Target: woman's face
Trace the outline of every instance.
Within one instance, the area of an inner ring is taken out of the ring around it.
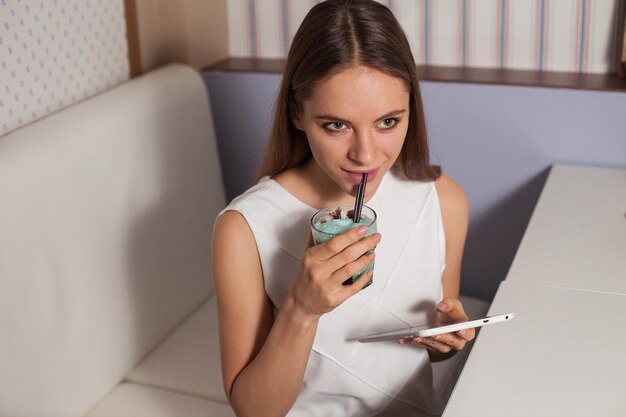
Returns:
[[[329,192],[336,195],[339,191],[353,196],[364,172],[368,172],[368,185],[366,189],[366,198],[370,197],[377,189],[384,175],[392,166],[398,157],[407,133],[409,118],[409,93],[403,81],[378,70],[363,66],[353,66],[320,80],[313,90],[310,98],[304,101],[301,113],[294,118],[294,125],[299,129],[305,131],[313,156],[312,160],[308,163],[319,181],[324,181]]]

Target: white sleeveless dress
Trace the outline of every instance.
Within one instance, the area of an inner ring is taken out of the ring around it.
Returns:
[[[368,416],[429,416],[441,414],[443,406],[433,388],[430,362],[426,349],[411,345],[399,345],[394,341],[362,344],[353,339],[362,335],[401,328],[433,320],[436,305],[442,297],[441,277],[445,264],[445,240],[438,197],[433,182],[405,181],[390,172],[385,175],[375,195],[366,204],[376,211],[378,228],[383,237],[376,250],[373,284],[321,318],[305,373],[303,386],[293,407],[287,415],[291,417]],[[235,210],[242,214],[253,232],[261,260],[266,292],[273,304],[275,315],[290,289],[309,236],[310,220],[316,210],[297,199],[273,179],[267,177],[235,199],[224,211]]]

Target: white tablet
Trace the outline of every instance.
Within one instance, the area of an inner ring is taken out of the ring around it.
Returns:
[[[449,333],[459,331],[464,329],[480,327],[487,325],[504,322],[514,318],[514,313],[503,314],[474,318],[464,322],[454,323],[449,324],[433,323],[368,335],[357,338],[359,342],[363,343],[404,339],[410,339],[418,337],[429,337],[444,333]]]

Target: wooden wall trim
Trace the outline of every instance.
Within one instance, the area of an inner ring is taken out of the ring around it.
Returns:
[[[127,40],[128,46],[128,52],[130,72],[131,79],[143,74],[141,61],[139,35],[138,20],[136,0],[124,0]]]
[[[618,4],[617,18],[618,20],[616,38],[617,45],[616,58],[617,74],[622,78],[626,78],[626,8],[626,0],[621,0]]]
[[[539,87],[626,92],[626,79],[620,79],[616,74],[585,74],[562,72],[488,69],[484,68],[443,67],[438,66],[417,66],[419,80],[426,81],[486,84]],[[235,58],[230,57],[204,69],[206,71],[274,73],[281,74],[285,67],[286,59],[269,59]]]

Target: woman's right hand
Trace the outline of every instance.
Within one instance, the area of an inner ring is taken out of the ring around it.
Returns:
[[[373,251],[369,253],[382,240],[379,232],[363,238],[368,230],[366,226],[361,226],[337,236],[326,242],[308,248],[304,253],[297,276],[291,289],[290,294],[296,306],[309,316],[317,318],[323,314],[331,311],[347,299],[360,291],[368,282],[372,276],[373,270],[369,270],[360,275],[357,281],[349,285],[342,285],[343,282],[355,275],[374,261],[375,255]]]

